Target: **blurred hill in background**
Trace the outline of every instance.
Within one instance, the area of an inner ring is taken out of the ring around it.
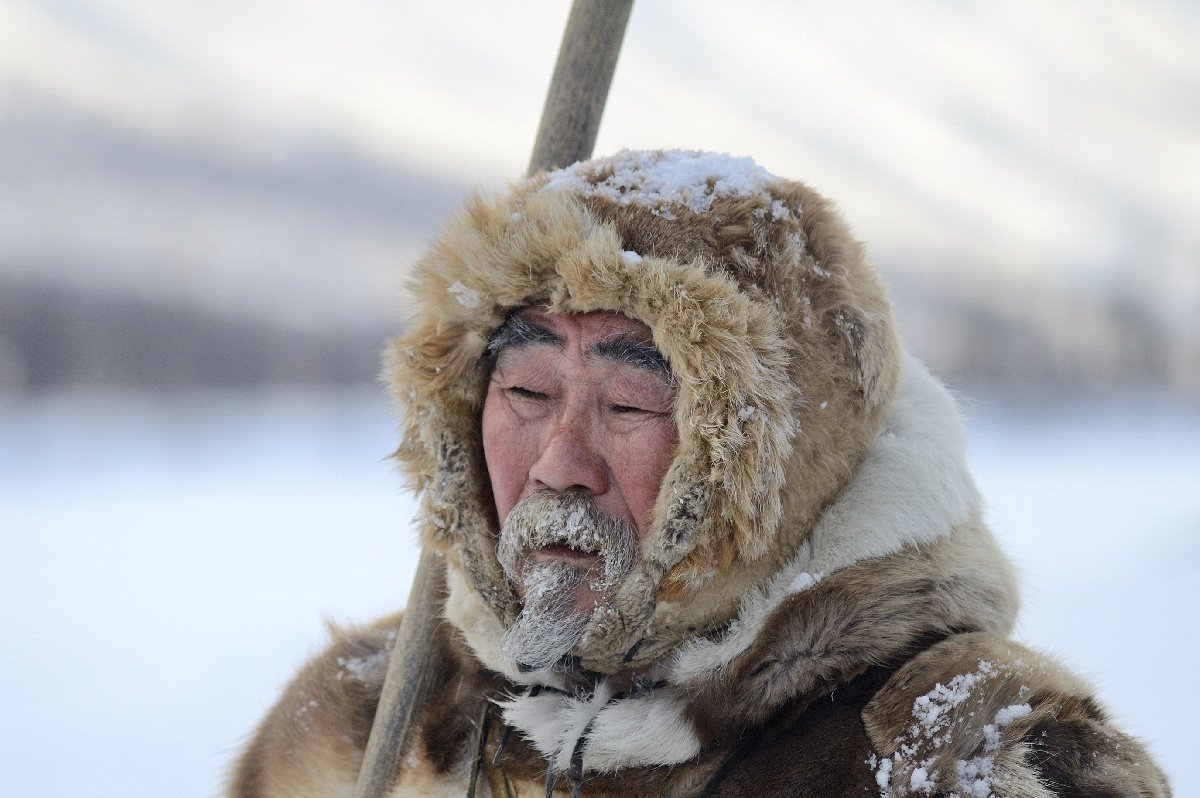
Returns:
[[[467,190],[496,188],[523,171],[568,6],[533,3],[401,9],[355,0],[333,9],[313,0],[152,4],[129,0],[43,4],[16,0],[0,8],[7,43],[0,64],[0,393],[95,385],[155,388],[295,382],[340,383],[375,379],[381,346],[404,325],[404,271]],[[957,387],[1034,396],[1152,389],[1200,400],[1200,16],[1194,2],[1115,2],[1075,9],[1036,4],[867,3],[815,9],[764,0],[729,8],[668,2],[636,4],[597,151],[664,146],[749,153],[773,173],[804,180],[837,201],[892,287],[908,346]]]

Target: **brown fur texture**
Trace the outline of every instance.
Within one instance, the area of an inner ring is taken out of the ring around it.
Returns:
[[[762,634],[727,669],[702,675],[691,687],[695,695],[695,721],[713,737],[734,734],[764,721],[785,704],[808,701],[859,675],[870,665],[904,660],[928,641],[963,630],[982,630],[999,636],[1008,633],[1015,608],[1010,573],[1002,564],[997,568],[990,539],[978,524],[968,524],[952,535],[920,549],[908,549],[886,559],[869,560],[823,580],[810,589],[793,594],[775,610],[768,623],[769,634]]]
[[[867,706],[862,716],[880,762],[889,761],[888,786],[895,797],[922,794],[912,787],[916,768],[925,770],[924,780],[944,794],[958,791],[970,796],[969,786],[982,770],[996,796],[1136,796],[1146,798],[1170,795],[1165,777],[1137,742],[1113,728],[1085,684],[1053,662],[1017,644],[982,634],[967,634],[945,640],[905,664]],[[970,688],[935,706],[940,689],[965,675],[977,677]],[[964,777],[962,763],[975,763]],[[933,693],[934,703],[918,703]]]
[[[825,798],[836,796],[976,795],[956,775],[962,762],[990,758],[989,795],[1004,798],[1063,796],[1169,796],[1166,780],[1138,743],[1113,728],[1083,683],[1046,658],[986,631],[952,635],[918,652],[931,638],[907,639],[893,658],[873,651],[884,664],[867,664],[809,682],[807,692],[777,686],[775,693],[763,692],[764,672],[779,668],[782,653],[798,664],[811,654],[808,648],[788,649],[786,641],[812,639],[807,621],[791,621],[798,629],[775,628],[759,650],[747,652],[739,668],[742,678],[727,677],[722,693],[694,696],[695,719],[708,742],[692,761],[671,767],[630,767],[613,774],[588,774],[582,792],[590,798],[639,796],[750,795]],[[364,658],[389,652],[387,629],[395,630],[398,618],[357,633],[341,633],[331,649],[307,667],[267,719],[244,755],[230,794],[239,798],[350,795],[373,709],[350,693],[327,690],[345,680],[347,651]],[[406,759],[392,795],[465,795],[482,707],[513,687],[480,667],[450,627],[444,627],[438,641],[452,665],[420,722],[416,750]],[[546,762],[519,733],[513,733],[497,756],[503,726],[493,714],[478,788],[494,795],[543,796]],[[934,735],[913,732],[919,699],[965,675],[981,676],[961,702],[949,707]],[[1030,710],[999,729],[990,749],[987,727],[1004,708],[1026,703]],[[935,789],[912,789],[914,770],[924,766]],[[321,713],[298,712],[320,689]],[[376,694],[384,676],[376,671],[367,692]],[[569,780],[562,776],[556,794],[569,795]],[[893,762],[882,785],[878,779],[883,761]]]
[[[1139,745],[1113,728],[1085,685],[1042,656],[1007,641],[1018,608],[1013,573],[981,520],[979,498],[967,471],[960,422],[945,391],[899,348],[884,291],[830,204],[800,184],[771,178],[742,191],[723,191],[717,172],[699,187],[701,203],[656,196],[649,177],[658,161],[695,154],[627,153],[529,180],[497,198],[473,197],[413,271],[418,312],[409,331],[389,348],[386,377],[405,417],[399,457],[421,497],[422,541],[445,554],[449,597],[433,655],[446,664],[390,795],[466,795],[474,765],[477,795],[543,796],[548,771],[559,795],[613,796],[941,796],[1013,798],[1171,795],[1165,778]],[[676,414],[680,443],[659,495],[641,563],[616,594],[611,615],[596,615],[577,650],[583,668],[520,673],[499,655],[498,641],[517,610],[516,600],[495,559],[497,525],[481,451],[479,417],[487,376],[480,362],[488,337],[513,309],[533,304],[562,314],[614,309],[646,323],[679,384]],[[303,669],[253,736],[231,779],[230,798],[351,796],[398,621],[395,616],[363,630],[336,633],[332,647]]]
[[[286,795],[295,798],[316,798],[339,794],[348,776],[351,789],[366,745],[400,616],[396,615],[351,633],[333,628],[334,641],[324,653],[300,671],[264,721],[232,773],[229,794],[248,796]]]

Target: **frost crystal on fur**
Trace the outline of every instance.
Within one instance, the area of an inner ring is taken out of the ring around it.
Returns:
[[[464,285],[460,281],[455,281],[449,288],[450,292],[455,295],[460,304],[468,308],[475,308],[479,306],[480,302],[478,292]]]
[[[914,704],[912,713],[917,722],[909,730],[910,736],[923,736],[931,740],[935,746],[941,744],[945,738],[943,733],[948,729],[950,721],[948,716],[950,711],[967,700],[972,690],[981,679],[995,674],[995,668],[992,663],[980,660],[978,672],[957,675],[946,685],[938,684],[928,693],[917,698]]]
[[[985,683],[1001,676],[1000,668],[990,661],[980,660],[976,671],[956,675],[944,684],[939,682],[931,690],[915,699],[911,711],[913,722],[904,736],[897,739],[898,749],[891,757],[870,756],[867,763],[875,772],[880,798],[900,798],[911,795],[947,794],[967,798],[991,798],[1002,780],[996,772],[996,754],[1002,747],[1002,729],[1033,712],[1029,703],[1008,705],[996,711],[990,722],[982,726],[982,743],[972,756],[963,758],[945,755],[965,737],[964,721],[974,717],[982,705],[981,700],[986,693]],[[1027,687],[1020,687],[1019,694],[1030,693]]]
[[[338,673],[339,680],[345,674],[360,682],[381,681],[391,655],[386,651],[380,651],[364,657],[337,657],[337,663],[343,670]]]
[[[599,196],[621,204],[635,204],[651,208],[666,218],[673,218],[664,206],[682,206],[697,214],[707,213],[716,198],[731,196],[760,198],[770,205],[772,218],[779,219],[790,214],[784,203],[772,199],[765,188],[779,179],[746,157],[691,151],[664,151],[647,158],[645,153],[624,151],[610,158],[576,164],[554,174],[542,190],[568,190],[583,196]]]

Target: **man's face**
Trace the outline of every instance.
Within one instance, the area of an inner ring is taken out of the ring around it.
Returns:
[[[674,456],[678,437],[674,421],[675,388],[665,361],[653,347],[647,326],[617,313],[605,312],[562,316],[527,307],[493,337],[495,363],[481,418],[485,458],[501,527],[501,549],[512,556],[505,566],[528,607],[530,589],[557,589],[567,615],[588,617],[615,577],[617,554],[605,555],[610,543],[636,556],[649,527],[661,481]],[[576,583],[547,588],[545,573],[573,573],[587,576]]]

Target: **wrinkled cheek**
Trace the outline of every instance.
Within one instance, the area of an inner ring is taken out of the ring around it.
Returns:
[[[652,518],[654,506],[661,489],[663,479],[675,457],[678,446],[678,436],[673,423],[666,423],[633,441],[627,452],[627,462],[631,478],[627,481],[628,487],[625,492],[631,513],[638,528],[639,538],[646,537]]]
[[[498,518],[501,524],[521,496],[529,466],[528,439],[504,410],[491,400],[490,394],[482,415],[482,437],[484,457]]]
[[[489,392],[481,416],[481,435],[486,469],[501,525],[512,505],[509,499],[504,478],[511,470],[506,461],[506,449],[504,443],[506,437],[495,401]]]

